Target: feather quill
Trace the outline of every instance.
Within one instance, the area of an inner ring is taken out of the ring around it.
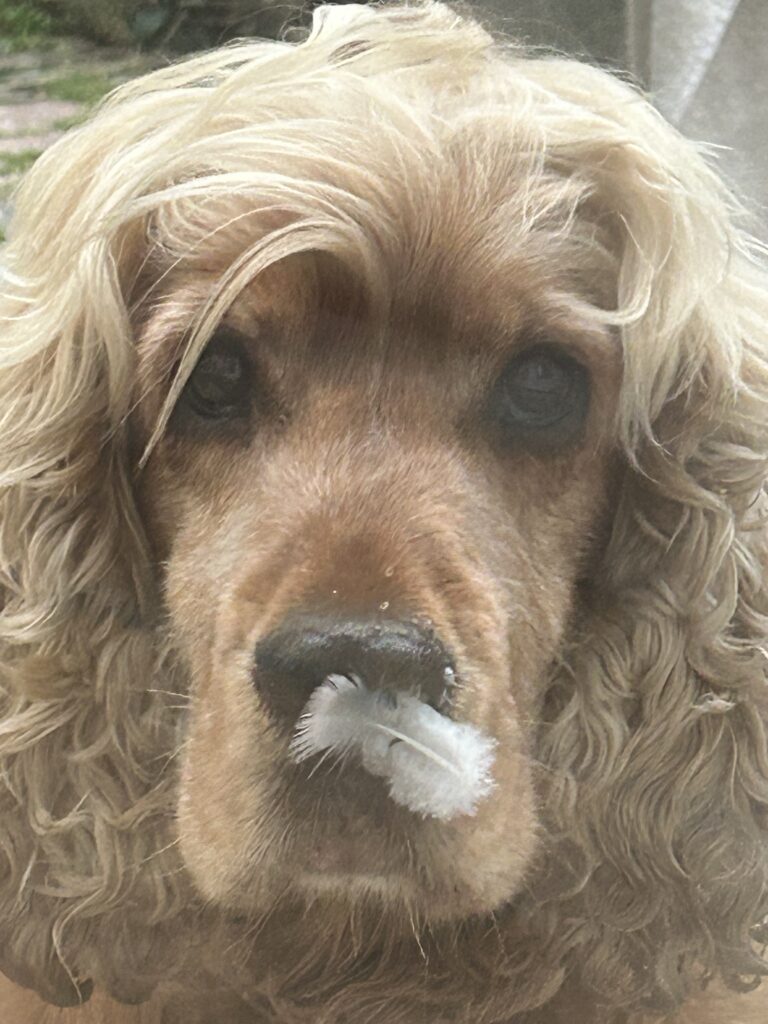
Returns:
[[[453,720],[412,695],[370,690],[356,677],[330,675],[312,694],[301,716],[290,746],[290,755],[298,763],[316,754],[334,752],[340,755],[356,751],[366,771],[387,780],[391,798],[397,803],[421,815],[446,821],[457,816],[474,814],[478,804],[495,786],[491,772],[496,742],[472,724]]]

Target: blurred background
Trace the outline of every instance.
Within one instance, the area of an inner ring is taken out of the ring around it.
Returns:
[[[464,0],[488,25],[537,47],[553,48],[628,73],[641,84],[668,119],[688,135],[708,144],[722,171],[749,204],[757,233],[768,236],[768,97],[768,0]],[[277,37],[310,21],[313,0],[0,0],[0,241],[12,207],[13,190],[22,174],[54,139],[84,117],[105,93],[122,81],[188,53],[243,36]]]

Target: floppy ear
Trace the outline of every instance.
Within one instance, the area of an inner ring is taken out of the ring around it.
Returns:
[[[154,634],[155,601],[153,576],[133,495],[124,423],[132,399],[133,351],[123,291],[141,254],[135,229],[110,233],[97,219],[101,185],[90,184],[104,155],[91,127],[48,151],[28,177],[18,199],[10,246],[3,250],[4,276],[0,306],[0,971],[62,1007],[86,998],[93,978],[127,1000],[144,998],[175,952],[166,927],[178,915],[177,882],[169,868],[167,822],[172,819],[166,756],[174,750],[173,720],[155,690],[178,690]],[[127,914],[157,923],[154,935],[139,948]]]
[[[623,483],[610,538],[594,579],[594,596],[564,670],[552,689],[542,752],[552,768],[548,806],[554,829],[585,852],[589,882],[575,899],[588,939],[582,954],[586,982],[608,997],[621,990],[629,1005],[669,1012],[709,973],[721,973],[734,988],[768,969],[753,947],[751,930],[768,912],[768,761],[764,723],[768,709],[765,647],[768,630],[764,490],[768,469],[768,285],[760,254],[735,223],[739,213],[723,184],[698,153],[628,88],[590,68],[569,66],[558,78],[558,61],[534,67],[572,107],[571,123],[556,124],[552,156],[593,179],[589,213],[614,248],[616,263],[616,313],[607,313],[622,338],[624,370],[619,429],[625,456]]]

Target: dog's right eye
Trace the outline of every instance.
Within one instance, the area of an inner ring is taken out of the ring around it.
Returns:
[[[214,421],[242,419],[248,414],[251,402],[251,377],[249,364],[241,345],[232,336],[224,335],[213,339],[200,357],[185,386],[179,404],[198,418]]]
[[[502,432],[505,441],[543,450],[553,450],[573,442],[581,435],[589,408],[590,378],[586,368],[558,347],[546,345],[536,345],[522,352],[508,364],[492,391],[489,411],[493,421]]]

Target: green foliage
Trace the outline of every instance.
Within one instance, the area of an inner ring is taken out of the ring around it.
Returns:
[[[47,40],[53,29],[53,22],[49,15],[30,2],[8,2],[8,0],[0,0],[0,38],[2,49],[13,52],[27,49]]]
[[[112,83],[105,73],[99,72],[87,72],[73,71],[65,75],[43,83],[43,87],[47,96],[52,99],[70,101],[92,105],[104,96],[112,87]]]
[[[37,149],[29,149],[17,152],[0,152],[0,176],[12,175],[19,175],[28,169],[40,155],[41,151]]]
[[[100,43],[125,47],[158,47],[184,51],[214,46],[234,37],[253,35],[269,37],[279,34],[284,25],[307,20],[311,9],[321,0],[12,0],[0,0],[0,37],[7,35],[18,49],[35,44],[43,35],[73,35],[91,39]]]
[[[154,6],[151,0],[29,0],[38,8],[46,12],[52,19],[58,31],[90,38],[103,43],[125,46],[134,45],[136,40],[130,27],[137,12],[146,6]]]

